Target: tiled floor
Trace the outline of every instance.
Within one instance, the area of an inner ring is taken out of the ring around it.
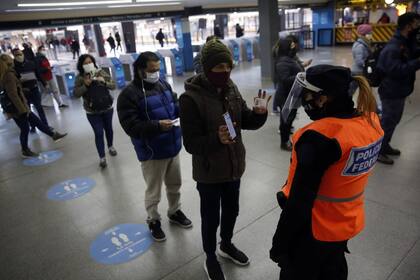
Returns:
[[[171,226],[165,217],[162,222],[168,238],[166,242],[153,245],[144,255],[128,263],[117,265],[101,265],[90,259],[89,250],[90,244],[97,235],[116,224],[129,223],[144,223],[146,217],[143,204],[145,186],[142,178],[141,169],[129,139],[122,130],[114,114],[115,146],[120,154],[114,158],[108,158],[109,164],[106,170],[100,172],[91,128],[82,109],[80,100],[69,100],[70,108],[62,110],[46,109],[51,124],[59,130],[69,132],[68,137],[55,145],[46,135],[31,135],[31,146],[37,151],[57,149],[64,152],[64,157],[57,162],[41,167],[28,167],[23,165],[19,155],[18,130],[12,121],[0,120],[0,249],[0,279],[9,280],[27,279],[36,280],[87,280],[206,279],[202,264],[204,260],[200,237],[199,198],[191,174],[191,157],[183,149],[181,156],[183,182],[182,197],[183,207],[194,223],[194,228],[186,230]],[[367,223],[364,232],[348,243],[351,253],[348,257],[351,280],[420,280],[420,187],[418,176],[420,169],[420,107],[419,84],[416,91],[408,101],[404,117],[396,132],[393,144],[402,149],[403,153],[394,166],[377,165],[368,187],[366,198]],[[221,261],[228,279],[278,279],[278,267],[267,258],[271,240],[280,212],[276,204],[275,193],[285,180],[289,163],[290,154],[279,150],[278,117],[270,116],[264,127],[255,132],[244,132],[247,151],[247,169],[242,182],[240,204],[241,208],[233,241],[251,257],[251,266],[244,268],[239,268],[227,262]],[[45,195],[49,188],[59,182],[79,176],[88,176],[96,181],[96,186],[89,194],[74,200],[59,202],[48,200]],[[259,88],[271,88],[270,81],[261,81],[259,62],[242,64],[234,70],[233,79],[249,103]],[[351,61],[350,48],[321,48],[315,51],[305,52],[302,57],[314,57],[314,63],[332,63],[349,66]],[[178,93],[183,93],[183,78],[169,79]],[[309,121],[301,111],[294,126],[298,128]],[[160,207],[162,214],[166,213],[167,205],[164,195]]]

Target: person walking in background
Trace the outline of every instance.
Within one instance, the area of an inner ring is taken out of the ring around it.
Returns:
[[[106,41],[109,43],[110,49],[110,54],[113,50],[114,53],[114,57],[116,54],[116,49],[115,51],[116,46],[114,38],[113,38],[111,33],[109,33],[109,36]]]
[[[170,222],[174,223],[184,228],[192,228],[192,223],[181,210],[180,195],[180,190],[182,183],[179,153],[182,147],[181,136],[181,130],[179,126],[179,111],[178,104],[170,85],[159,77],[160,61],[159,57],[153,52],[142,52],[134,63],[134,81],[123,90],[118,97],[117,108],[120,123],[126,133],[130,136],[143,172],[143,176],[146,184],[145,201],[145,206],[147,213],[147,221],[153,238],[157,241],[166,241],[166,236],[161,227],[161,217],[158,211],[158,205],[160,201],[162,184],[165,183],[169,208],[167,214]]]
[[[220,39],[223,39],[223,34],[222,36],[221,30],[219,24],[215,24],[214,27],[214,36],[215,36]]]
[[[113,111],[113,99],[109,91],[115,89],[115,83],[107,73],[103,70],[99,70],[94,57],[88,54],[84,54],[79,57],[77,68],[79,72],[75,80],[74,96],[79,98],[83,97],[83,105],[89,122],[92,127],[95,137],[95,143],[100,160],[99,165],[103,170],[107,165],[105,154],[104,131],[106,137],[109,154],[112,156],[116,156],[117,152],[113,145],[113,129],[112,125]]]
[[[51,137],[54,141],[58,141],[67,135],[67,133],[62,134],[56,131],[53,131],[38,118],[35,114],[31,112],[27,101],[23,92],[23,88],[14,69],[14,62],[12,58],[6,54],[2,54],[0,57],[0,86],[5,91],[9,104],[8,108],[3,108],[3,110],[6,114],[6,119],[13,118],[20,131],[21,156],[25,158],[32,157],[37,157],[40,155],[31,150],[28,145],[28,138],[30,125],[36,127],[41,131]]]
[[[23,43],[23,51],[22,51],[26,59],[26,60],[33,61],[35,60],[35,55],[32,49],[32,45],[31,47],[30,43]]]
[[[352,77],[350,69],[344,67],[327,65],[317,65],[304,72],[299,73],[287,99],[290,103],[285,104],[282,112],[285,116],[302,104],[307,114],[313,122],[298,130],[293,136],[293,148],[288,178],[281,191],[277,193],[278,204],[283,209],[273,238],[269,257],[281,268],[280,280],[347,280],[348,270],[345,254],[348,250],[347,245],[348,241],[360,233],[364,226],[364,191],[369,177],[375,165],[382,142],[383,133],[376,110],[376,103],[367,80],[360,76]],[[360,91],[356,109],[349,91],[350,86],[353,81],[357,81]]]
[[[82,41],[86,50],[87,53],[91,52],[90,51],[90,41],[89,37],[85,34]]]
[[[237,217],[239,213],[239,198],[241,179],[245,169],[245,148],[242,140],[241,129],[255,130],[263,126],[267,118],[267,108],[270,98],[266,101],[264,96],[259,95],[258,99],[263,105],[249,110],[237,87],[230,78],[233,62],[230,50],[220,41],[215,38],[206,43],[201,51],[201,59],[204,72],[187,79],[185,83],[185,93],[180,96],[180,117],[185,149],[188,153],[192,154],[193,170],[193,178],[197,183],[197,187],[200,197],[200,203],[202,242],[206,257],[204,268],[209,280],[225,280],[224,274],[216,257],[217,239],[217,230],[221,221],[220,235],[221,239],[220,246],[217,250],[219,256],[228,259],[241,266],[249,265],[249,258],[232,243],[233,233]],[[231,119],[234,133],[230,134],[225,119]]]
[[[35,108],[37,112],[39,117],[45,126],[49,127],[49,125],[43,108],[41,102],[41,94],[38,87],[38,81],[43,84],[45,83],[41,78],[38,70],[35,64],[35,62],[26,60],[26,59],[23,53],[20,49],[13,49],[12,53],[14,57],[14,67],[19,79],[21,80],[24,94],[29,106],[32,104]],[[35,133],[35,126],[31,126],[31,132]]]
[[[115,33],[115,39],[117,43],[117,45],[116,49],[120,48],[121,52],[122,51],[121,38],[121,37],[118,31]]]
[[[73,60],[79,57],[80,53],[80,45],[78,41],[79,40],[73,39],[72,43],[71,44],[71,49],[73,56]]]
[[[50,64],[48,58],[47,60],[47,55],[46,50],[44,46],[39,46],[36,55],[35,60],[36,66],[40,74],[40,76],[43,82],[42,84],[44,93],[50,95],[51,92],[59,107],[60,108],[65,108],[69,105],[64,104],[61,96],[59,92],[57,84],[53,77]]]
[[[274,50],[276,59],[275,72],[275,82],[276,86],[275,101],[277,105],[280,109],[283,108],[290,90],[298,73],[305,71],[303,65],[296,59],[297,47],[296,43],[290,38],[283,38],[279,39]],[[292,145],[290,141],[290,135],[294,119],[296,118],[297,110],[293,110],[286,120],[280,113],[280,122],[279,129],[281,142],[280,146],[281,150],[292,151]]]
[[[159,43],[161,46],[162,48],[164,45],[164,40],[165,36],[162,31],[162,28],[160,28],[158,33],[157,33],[155,38],[159,41]]]
[[[236,38],[240,38],[240,37],[244,36],[244,31],[243,29],[239,24],[238,22],[235,27],[236,33]]]
[[[358,26],[357,30],[358,38],[353,44],[352,48],[353,64],[351,69],[352,75],[357,76],[355,75],[363,76],[363,73],[366,60],[372,52],[372,44],[371,46],[372,38],[372,26],[368,24],[363,24]]]
[[[381,123],[385,133],[380,155],[378,161],[385,164],[393,164],[394,160],[388,156],[390,155],[397,156],[401,154],[400,150],[391,147],[390,143],[394,132],[403,115],[406,98],[413,93],[416,77],[416,73],[420,68],[420,60],[419,53],[414,50],[410,41],[413,34],[416,34],[420,25],[420,15],[418,14],[409,12],[398,17],[398,27],[394,36],[380,53],[377,68],[384,74],[378,90],[382,105],[382,114]]]

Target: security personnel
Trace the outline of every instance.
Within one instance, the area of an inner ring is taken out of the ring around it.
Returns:
[[[273,240],[270,258],[281,267],[280,280],[347,280],[348,271],[345,256],[347,249],[347,241],[361,232],[364,226],[364,190],[369,176],[376,162],[381,146],[383,134],[376,111],[375,99],[365,78],[358,76],[352,78],[349,68],[326,65],[318,65],[308,69],[306,73],[299,73],[282,112],[285,115],[302,104],[310,118],[315,121],[296,132],[293,138],[293,149],[288,179],[282,190],[277,195],[278,201],[283,210]],[[360,91],[356,109],[349,93],[349,86],[354,79],[358,83]]]

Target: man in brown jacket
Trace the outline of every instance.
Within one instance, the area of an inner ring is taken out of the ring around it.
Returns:
[[[185,149],[193,155],[193,177],[196,182],[200,197],[203,247],[207,257],[204,267],[209,279],[225,280],[224,275],[215,253],[217,241],[216,232],[221,218],[221,243],[217,253],[222,257],[230,259],[235,263],[242,266],[249,265],[249,258],[231,243],[235,223],[239,212],[239,197],[240,179],[245,169],[245,150],[242,140],[241,129],[256,130],[264,124],[267,118],[267,102],[261,107],[248,108],[235,85],[230,78],[233,63],[231,54],[228,48],[216,38],[205,44],[201,52],[204,73],[199,74],[189,79],[185,83],[186,92],[180,97],[180,116]],[[233,123],[236,137],[230,134],[223,115],[228,112]],[[222,211],[220,218],[220,207]]]

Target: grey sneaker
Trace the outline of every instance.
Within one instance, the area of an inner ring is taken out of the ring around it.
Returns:
[[[103,169],[107,167],[107,165],[106,158],[101,158],[100,161],[99,166]]]
[[[109,154],[112,156],[116,156],[117,154],[117,152],[115,148],[113,147],[109,147]]]
[[[59,141],[66,136],[67,136],[67,133],[62,134],[58,132],[54,132],[53,137],[52,135],[52,140],[53,138],[54,142],[58,142]]]

